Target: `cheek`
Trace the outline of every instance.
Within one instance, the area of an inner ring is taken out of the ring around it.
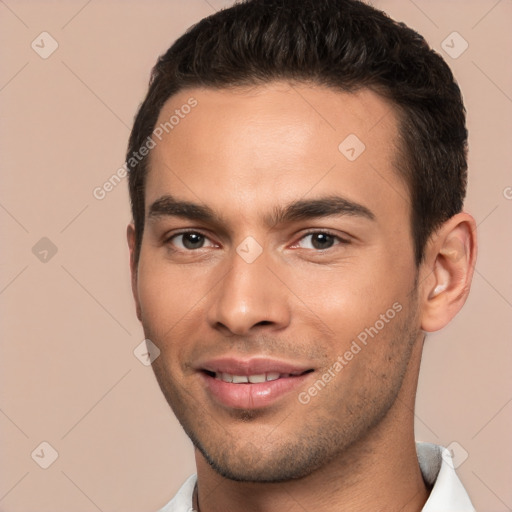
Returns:
[[[178,268],[167,264],[155,256],[141,255],[139,266],[137,287],[144,328],[150,332],[160,342],[170,334],[176,324],[193,306],[194,300],[192,291],[193,287],[186,286],[189,281],[184,279],[183,274]]]
[[[180,368],[187,359],[187,345],[179,341],[187,338],[186,333],[187,315],[193,308],[193,304],[187,304],[190,296],[182,287],[182,283],[178,282],[178,276],[176,272],[162,271],[153,263],[148,265],[142,264],[139,268],[138,288],[141,311],[141,318],[145,337],[151,340],[160,350],[160,355],[153,361],[153,367],[158,381],[165,389],[164,394],[169,401],[175,394],[176,381],[174,376],[181,374]]]
[[[339,344],[337,348],[341,350],[344,344],[353,339],[361,332],[370,327],[397,302],[402,303],[408,290],[409,278],[405,270],[399,273],[382,257],[367,258],[364,263],[359,259],[348,260],[341,265],[330,269],[318,267],[300,273],[300,277],[289,274],[290,287],[306,308],[315,314],[326,326]]]

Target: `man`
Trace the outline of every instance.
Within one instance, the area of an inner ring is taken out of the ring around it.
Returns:
[[[195,25],[160,58],[153,71],[149,92],[136,117],[127,154],[133,223],[127,228],[136,311],[155,357],[153,367],[161,390],[195,447],[197,471],[161,511],[377,511],[466,511],[475,510],[441,447],[414,441],[414,402],[425,333],[441,329],[457,314],[468,296],[476,255],[475,220],[462,210],[466,184],[467,132],[461,94],[446,63],[413,31],[364,3],[353,0],[251,0],[219,12]]]

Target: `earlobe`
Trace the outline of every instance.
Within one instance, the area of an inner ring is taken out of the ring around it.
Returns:
[[[466,213],[459,213],[448,220],[432,236],[427,245],[422,270],[423,277],[420,290],[422,302],[422,330],[429,332],[437,331],[447,325],[462,307],[466,300],[470,289],[476,258],[477,247],[476,238],[476,224],[472,216]]]
[[[136,250],[136,237],[135,228],[133,222],[127,226],[127,239],[129,248],[130,260],[131,284],[133,296],[135,301],[137,318],[142,321],[141,309],[138,294],[138,267],[137,262],[135,258]]]

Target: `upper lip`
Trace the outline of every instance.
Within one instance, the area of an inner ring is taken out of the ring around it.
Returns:
[[[232,357],[219,357],[200,362],[196,367],[197,370],[215,373],[225,373],[240,376],[245,376],[256,375],[273,372],[283,374],[294,374],[298,375],[313,369],[306,364],[297,363],[276,359],[264,357],[252,357],[247,359]]]

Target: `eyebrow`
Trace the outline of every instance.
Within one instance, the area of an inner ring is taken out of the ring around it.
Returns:
[[[329,196],[306,200],[300,200],[294,201],[284,206],[275,207],[271,213],[264,216],[265,225],[272,227],[279,224],[322,217],[346,215],[375,220],[375,214],[365,206],[337,195]],[[210,223],[222,224],[222,217],[208,206],[188,201],[179,200],[170,195],[165,195],[153,202],[150,207],[148,215],[149,219],[172,216]]]

